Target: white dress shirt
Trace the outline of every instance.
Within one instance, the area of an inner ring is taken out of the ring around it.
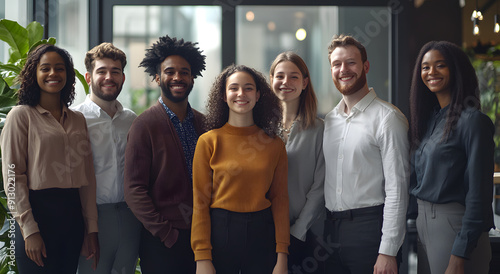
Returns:
[[[73,110],[81,112],[85,116],[92,148],[94,165],[97,185],[97,204],[115,203],[124,202],[124,196],[123,185],[124,183],[124,161],[128,130],[137,116],[133,111],[124,108],[117,100],[116,102],[118,110],[112,118],[87,96],[84,102],[72,108]]]
[[[409,169],[409,160],[408,123],[406,118],[395,106],[378,98],[374,90],[370,88],[370,92],[353,107],[349,115],[345,113],[345,104],[343,99],[325,118],[324,145],[323,144],[326,167],[325,188],[325,198],[326,208],[331,211],[341,211],[385,204],[383,217],[382,238],[378,253],[395,256],[404,239],[408,199]]]

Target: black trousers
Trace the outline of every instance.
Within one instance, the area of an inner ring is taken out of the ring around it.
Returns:
[[[255,274],[253,273],[271,274],[277,260],[275,234],[275,228],[271,210],[269,208],[262,211],[247,213],[241,213],[233,212],[221,209],[211,209],[211,238],[213,262],[217,274]]]
[[[158,237],[154,237],[147,229],[143,228],[142,230],[139,251],[140,263],[142,274],[162,274],[166,273],[173,274],[184,274],[195,273],[195,269],[196,265],[194,259],[194,254],[191,248],[190,240],[191,234],[190,230],[179,229],[179,234],[176,243],[170,248],[166,247],[160,240]]]
[[[327,246],[330,254],[325,263],[325,273],[348,274],[360,274],[373,273],[373,268],[376,262],[382,234],[381,230],[383,221],[383,205],[378,206],[339,212],[327,212],[327,218],[325,222],[324,241]]]
[[[322,236],[317,236],[310,230],[306,234],[306,239],[304,242],[290,235],[290,241],[288,261],[288,269],[292,274],[297,273],[297,274],[301,273],[305,274],[306,273],[312,274],[313,273],[324,273],[324,261],[326,260],[325,251],[322,245]]]
[[[40,273],[53,274],[61,274],[76,273],[80,253],[83,241],[84,231],[84,224],[79,193],[79,189],[65,189],[54,188],[42,190],[29,190],[29,198],[33,215],[37,223],[47,251],[47,258],[43,258],[44,267],[37,266],[31,259],[27,257],[25,250],[25,243],[19,227],[16,223],[16,235],[15,242],[17,266],[20,274],[36,274]]]

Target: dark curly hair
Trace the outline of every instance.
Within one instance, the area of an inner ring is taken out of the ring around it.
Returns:
[[[161,64],[168,56],[178,55],[184,58],[191,65],[191,75],[195,78],[198,76],[202,76],[201,71],[205,70],[205,60],[206,56],[201,54],[202,52],[196,45],[199,43],[185,42],[184,39],[177,40],[175,37],[171,38],[167,35],[160,38],[151,48],[146,50],[146,54],[139,67],[145,67],[145,72],[152,76],[154,81],[157,74],[160,74]]]
[[[424,45],[420,51],[415,64],[410,92],[410,111],[411,117],[410,138],[412,149],[416,148],[425,134],[427,129],[428,123],[435,108],[440,106],[435,94],[431,92],[422,80],[421,75],[423,58],[426,53],[432,50],[436,50],[440,52],[444,58],[450,72],[450,85],[451,97],[450,106],[446,115],[446,119],[445,130],[443,140],[446,140],[460,117],[463,110],[471,107],[481,110],[480,98],[480,94],[477,77],[474,69],[468,57],[462,49],[455,44],[445,41],[431,41]]]
[[[229,108],[227,104],[224,100],[226,95],[226,81],[231,75],[237,72],[245,72],[252,76],[256,84],[256,90],[260,92],[260,97],[253,110],[253,115],[254,123],[260,128],[264,130],[267,135],[273,138],[277,135],[278,126],[281,119],[282,111],[280,102],[267,82],[265,77],[259,72],[252,68],[242,65],[234,65],[234,64],[225,68],[216,79],[211,88],[206,107],[207,113],[205,122],[207,130],[219,128],[226,124],[229,118]]]
[[[18,91],[18,105],[24,105],[35,106],[39,104],[40,98],[40,88],[37,81],[37,68],[43,55],[48,52],[55,52],[59,54],[64,61],[66,70],[66,83],[61,92],[61,102],[68,106],[72,104],[75,96],[75,73],[72,59],[69,53],[65,50],[51,44],[42,44],[29,53],[24,67],[19,75],[18,80],[20,83],[20,87]]]

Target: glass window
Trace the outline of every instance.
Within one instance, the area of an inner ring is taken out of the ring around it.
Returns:
[[[56,45],[68,51],[72,57],[74,66],[80,73],[85,74],[86,70],[84,64],[85,53],[87,52],[89,43],[88,34],[88,7],[89,5],[88,0],[51,0],[49,3],[49,30],[48,37],[55,37],[57,40]],[[83,87],[77,78],[75,86],[76,94],[73,106],[81,102],[85,99],[85,93]]]
[[[0,18],[4,18],[10,20],[18,22],[21,26],[26,27],[28,23],[27,16],[27,0],[11,1],[6,2],[6,0],[0,0]],[[8,61],[10,55],[8,50],[9,48],[8,44],[0,40],[0,61],[4,63]]]
[[[389,30],[391,15],[390,9],[386,7],[347,7],[325,6],[298,7],[292,6],[237,6],[237,62],[253,67],[268,76],[270,64],[279,53],[288,50],[296,51],[305,61],[311,73],[311,79],[318,97],[318,111],[321,116],[329,112],[340,100],[341,96],[335,87],[331,78],[327,47],[333,35],[343,33],[352,35],[365,45],[371,67],[367,77],[369,86],[374,88],[378,96],[385,100],[390,100],[390,63],[389,56],[390,49]]]
[[[213,81],[221,70],[221,28],[222,14],[220,6],[129,6],[119,5],[113,7],[113,43],[127,54],[128,63],[125,71],[126,79],[121,95],[128,96],[128,100],[121,100],[123,104],[140,113],[154,103],[160,95],[160,89],[150,76],[145,73],[143,68],[138,66],[145,56],[145,50],[157,41],[159,37],[167,35],[188,41],[198,42],[200,48],[206,56],[206,70],[202,72],[203,76],[196,79],[193,90],[189,98],[191,106],[197,110],[204,111],[206,99]]]

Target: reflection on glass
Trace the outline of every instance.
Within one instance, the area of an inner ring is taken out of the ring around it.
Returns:
[[[346,7],[324,6],[305,7],[283,6],[237,6],[237,63],[253,67],[267,75],[269,71],[270,64],[279,53],[288,50],[292,50],[298,53],[306,62],[311,74],[311,79],[318,97],[318,107],[319,115],[324,115],[332,109],[337,104],[341,97],[335,87],[331,78],[327,47],[333,35],[343,33],[353,35],[367,47],[368,59],[372,68],[367,75],[369,86],[373,87],[380,98],[390,101],[390,81],[389,77],[390,67],[389,53],[390,47],[389,33],[391,16],[390,9],[386,7]],[[253,21],[247,20],[247,14],[251,11],[254,17]]]
[[[48,14],[49,16],[49,30],[48,37],[55,37],[57,40],[56,45],[68,51],[72,57],[74,66],[80,73],[84,74],[86,70],[84,64],[85,53],[88,51],[88,0],[83,1],[75,0],[67,0],[65,1],[57,1],[57,3],[49,6]],[[73,105],[75,105],[81,102],[85,99],[85,92],[83,87],[78,80],[75,86],[76,95]]]
[[[191,106],[197,110],[204,111],[204,107],[212,82],[221,70],[221,20],[222,13],[220,6],[114,6],[113,13],[113,43],[126,53],[128,61],[125,71],[126,79],[121,95],[128,95],[128,99],[121,99],[124,105],[133,109],[138,114],[156,102],[160,94],[160,89],[150,76],[145,73],[143,68],[138,67],[144,57],[146,49],[151,47],[152,43],[156,42],[159,37],[167,35],[188,41],[198,42],[200,48],[206,56],[206,70],[202,72],[203,76],[196,79],[193,90],[189,98]]]

